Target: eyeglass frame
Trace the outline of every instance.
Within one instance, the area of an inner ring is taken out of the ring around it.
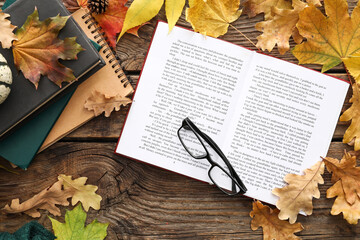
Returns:
[[[180,141],[184,148],[190,155],[192,157],[196,159],[207,159],[211,166],[208,171],[208,175],[211,180],[221,191],[230,196],[236,195],[240,193],[244,193],[248,190],[227,158],[220,148],[208,135],[203,132],[187,117],[182,121],[182,126],[178,129],[177,134]],[[180,131],[183,127],[186,130],[191,130],[195,135],[199,141],[202,145],[206,152],[206,154],[199,156],[194,156],[188,148],[187,148],[180,135]],[[210,174],[211,170],[215,167],[218,167],[225,173],[229,176],[232,181],[232,188],[235,189],[235,183],[239,187],[240,191],[233,193],[227,192],[214,181]],[[202,139],[204,139],[209,146],[217,153],[226,165],[228,167],[229,171],[226,170],[216,162],[212,160],[208,150],[204,143]]]

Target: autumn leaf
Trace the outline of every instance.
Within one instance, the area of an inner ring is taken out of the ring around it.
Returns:
[[[327,198],[330,198],[337,197],[332,207],[331,212],[332,215],[337,215],[341,213],[342,211],[344,219],[350,224],[357,224],[359,219],[360,219],[360,200],[358,196],[355,197],[355,200],[353,204],[349,204],[347,200],[346,202],[345,195],[345,191],[344,193],[342,183],[341,181],[337,181],[334,185],[327,190]]]
[[[190,7],[186,9],[186,20],[191,23],[192,27],[195,31],[208,36],[217,37],[226,33],[231,23],[235,21],[241,16],[242,10],[239,10],[240,0],[225,0],[221,1],[211,0],[193,0],[189,5]]]
[[[291,3],[290,1],[284,0],[249,0],[244,3],[244,7],[243,11],[251,18],[261,13],[264,13],[264,20],[267,20],[272,19],[272,13],[271,9],[274,7],[280,9],[290,9],[292,8]]]
[[[360,110],[359,87],[357,83],[353,84],[352,83],[353,94],[349,102],[352,103],[351,107],[346,110],[341,116],[339,120],[342,121],[348,121],[352,120],[350,125],[345,132],[343,139],[343,143],[347,143],[354,142],[354,150],[356,151],[360,150],[360,130],[358,127],[360,123]]]
[[[297,220],[297,215],[300,211],[304,211],[308,215],[312,214],[313,207],[312,202],[312,198],[320,198],[320,192],[318,188],[318,184],[323,184],[324,181],[321,175],[324,171],[324,164],[321,160],[308,169],[304,170],[305,175],[287,174],[283,180],[289,184],[282,188],[276,188],[271,192],[280,198],[279,199],[276,204],[277,207],[280,211],[279,215],[279,219],[284,220],[289,219],[289,223],[293,223]]]
[[[280,240],[285,239],[292,240],[301,239],[297,236],[294,233],[302,231],[303,227],[301,223],[291,224],[286,221],[278,219],[279,210],[274,208],[274,210],[269,207],[264,205],[259,201],[253,201],[253,209],[250,213],[251,218],[253,218],[251,222],[251,229],[254,231],[261,227],[263,228],[263,240],[271,240],[278,239]]]
[[[272,16],[269,20],[258,23],[255,26],[256,29],[263,32],[263,34],[257,37],[258,41],[256,46],[264,51],[268,50],[270,53],[277,43],[280,54],[284,54],[290,49],[289,40],[291,35],[297,44],[302,43],[303,37],[299,33],[296,25],[299,19],[299,12],[303,10],[307,5],[307,4],[299,0],[293,0],[292,5],[293,9],[280,8],[274,7],[271,8],[271,12]]]
[[[11,16],[10,15],[6,13],[4,13],[0,11],[0,41],[2,48],[9,48],[12,46],[12,42],[13,40],[17,40],[17,38],[13,32],[13,30],[17,27],[13,25],[12,25],[10,21],[11,20],[6,19]]]
[[[104,239],[107,235],[107,231],[108,223],[99,223],[96,219],[91,223],[85,226],[86,217],[87,217],[86,213],[82,209],[81,204],[78,204],[74,209],[70,211],[66,211],[65,218],[65,223],[62,223],[50,217],[51,222],[54,233],[58,240],[67,240],[71,239],[82,240],[89,240],[87,239],[96,240],[100,240]]]
[[[359,51],[349,56],[351,57],[344,58],[342,59],[346,67],[355,80],[359,85],[360,81],[360,51]]]
[[[166,0],[165,3],[165,8],[166,16],[168,21],[169,27],[169,33],[171,32],[176,23],[180,17],[183,9],[185,5],[185,0]]]
[[[102,199],[103,198],[99,195],[95,193],[97,191],[98,187],[93,185],[85,185],[87,179],[86,177],[82,177],[72,180],[72,177],[61,174],[62,175],[59,175],[58,179],[63,182],[64,190],[69,191],[73,194],[72,198],[71,202],[74,207],[76,203],[80,201],[83,205],[85,211],[88,211],[90,207],[91,207],[96,210],[100,210],[100,203]]]
[[[150,20],[157,15],[161,8],[164,2],[164,0],[134,0],[130,6],[126,14],[124,22],[123,27],[117,40],[118,40],[122,37],[124,33],[128,31],[128,30],[141,25],[146,22]]]
[[[52,81],[60,87],[62,82],[70,82],[76,79],[72,70],[59,63],[58,59],[68,60],[77,59],[77,54],[84,49],[76,42],[76,38],[65,38],[63,41],[57,38],[59,32],[65,25],[69,17],[64,17],[58,16],[47,19],[43,21],[39,21],[38,11],[36,9],[27,19],[23,26],[14,33],[18,39],[13,42],[13,48],[14,62],[18,70],[21,70],[26,78],[30,80],[35,85],[36,89],[41,75],[45,75]]]
[[[346,0],[324,0],[326,16],[324,16],[321,11],[314,6],[311,5],[300,12],[299,19],[297,26],[301,35],[305,37],[307,41],[295,47],[293,51],[294,56],[298,59],[300,64],[318,64],[323,65],[322,72],[324,72],[341,63],[343,59],[347,59],[360,50],[360,41],[358,40],[360,37],[360,12],[359,1],[357,5],[354,9],[351,18],[348,12],[348,6]],[[348,68],[351,73],[353,71]]]
[[[118,95],[111,97],[106,96],[103,94],[97,91],[95,91],[86,101],[84,107],[89,110],[94,111],[95,115],[96,116],[97,116],[104,112],[106,117],[109,117],[112,111],[115,109],[115,111],[119,111],[121,106],[125,106],[130,103],[131,103],[131,99]]]
[[[49,210],[48,211],[55,216],[60,216],[61,214],[60,209],[56,205],[68,206],[69,204],[68,200],[72,195],[71,191],[65,190],[62,189],[62,181],[58,181],[50,187],[42,191],[31,198],[20,204],[20,199],[13,199],[10,205],[6,205],[5,207],[1,209],[1,212],[6,213],[19,213],[23,212],[28,215],[34,218],[40,217],[39,209]]]
[[[327,169],[332,175],[332,182],[334,183],[340,180],[341,181],[345,197],[347,202],[352,205],[360,196],[360,167],[356,167],[356,156],[353,156],[349,153],[346,152],[340,162],[336,159],[327,157],[323,159],[325,163]]]
[[[127,0],[109,0],[108,7],[104,13],[98,14],[93,14],[93,16],[101,27],[105,33],[108,38],[108,41],[111,47],[116,48],[116,38],[117,34],[121,32],[128,7],[124,6]],[[137,32],[140,26],[136,27],[128,30],[127,32],[137,36]]]

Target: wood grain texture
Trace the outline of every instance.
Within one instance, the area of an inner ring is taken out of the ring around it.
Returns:
[[[114,149],[129,107],[125,107],[108,118],[101,116],[94,119],[68,136],[61,142],[54,145],[37,156],[27,171],[16,170],[20,175],[12,174],[0,169],[0,208],[16,197],[24,201],[55,182],[58,174],[67,174],[76,177],[85,176],[89,178],[87,183],[99,186],[98,192],[103,198],[100,212],[90,210],[87,224],[96,218],[101,222],[110,222],[107,239],[262,239],[262,230],[251,231],[249,214],[253,200],[245,197],[227,197],[215,188],[207,184],[164,170],[114,154]],[[329,214],[334,199],[325,199],[326,189],[330,187],[330,174],[326,172],[324,176],[325,184],[320,186],[321,198],[314,201],[314,214],[307,217],[299,216],[298,220],[304,225],[305,229],[297,235],[304,239],[360,239],[360,225],[349,225],[341,215],[335,216]],[[159,15],[139,30],[139,37],[126,34],[118,44],[116,50],[122,65],[135,86],[137,82],[157,20],[165,20],[164,8]],[[335,131],[328,156],[338,158],[342,157],[344,149],[351,150],[351,147],[340,142],[349,123],[339,122]],[[12,232],[33,219],[23,214],[7,215],[0,215],[0,231]],[[243,15],[234,25],[254,41],[260,33],[254,29],[255,24],[263,19],[261,15],[251,19]],[[256,49],[233,29],[228,32],[222,39],[250,48]],[[298,61],[290,53],[280,56],[275,48],[270,55],[295,63]],[[332,70],[332,75],[343,79],[347,79],[343,66],[338,66]],[[42,211],[42,216],[37,220],[50,230],[51,226],[46,211]],[[179,22],[179,26],[190,27],[183,15]],[[63,222],[65,210],[73,207],[61,207],[62,217],[55,218]],[[351,106],[348,102],[351,95],[350,90],[342,111]],[[357,1],[352,0],[348,3],[351,11],[355,6]],[[0,159],[0,165],[10,167],[6,161]],[[308,66],[319,71],[320,66],[308,65]],[[5,2],[0,0],[0,6]]]
[[[99,186],[98,194],[102,196],[101,208],[99,212],[90,209],[87,224],[96,218],[101,222],[109,222],[108,239],[124,239],[137,238],[170,239],[177,238],[200,239],[262,239],[262,230],[254,231],[250,229],[250,217],[251,205],[253,200],[245,197],[228,197],[212,186],[189,178],[114,154],[115,143],[84,143],[68,142],[57,144],[38,155],[27,171],[19,171],[19,176],[4,171],[0,176],[0,206],[3,206],[13,198],[19,198],[24,201],[56,181],[56,176],[62,173],[76,177],[85,176],[89,178],[87,183]],[[298,235],[305,239],[354,239],[360,235],[360,225],[348,225],[341,215],[332,217],[329,212],[334,199],[325,199],[326,189],[330,187],[330,173],[324,173],[325,184],[320,186],[321,198],[313,201],[315,209],[313,215],[306,217],[300,215],[298,219],[306,228]],[[14,231],[32,218],[22,214],[6,215],[0,215],[0,231]],[[332,143],[328,156],[341,158],[344,148],[350,149],[340,143]],[[51,225],[45,210],[38,221],[51,230]],[[71,207],[61,207],[63,216],[66,209],[71,209]],[[55,218],[64,221],[64,216]]]

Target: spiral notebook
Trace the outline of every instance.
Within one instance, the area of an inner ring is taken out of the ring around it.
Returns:
[[[42,151],[60,139],[95,117],[94,112],[84,108],[85,101],[90,97],[92,93],[96,90],[108,96],[121,95],[130,102],[131,98],[126,97],[133,93],[133,89],[122,69],[119,62],[103,36],[103,31],[92,17],[90,12],[86,9],[79,9],[71,15],[90,39],[98,43],[101,47],[100,54],[106,63],[106,65],[96,73],[89,78],[78,87],[60,116],[40,149]]]

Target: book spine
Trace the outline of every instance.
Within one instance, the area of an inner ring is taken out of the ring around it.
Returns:
[[[84,21],[85,25],[87,25],[88,29],[95,27],[92,31],[91,29],[91,34],[93,34],[93,38],[95,39],[96,43],[100,45],[100,50],[103,54],[101,55],[105,57],[104,61],[108,62],[105,64],[109,64],[113,69],[115,73],[125,88],[126,88],[129,83],[130,85],[130,83],[123,70],[122,69],[119,61],[115,54],[111,48],[108,44],[106,40],[105,33],[103,30],[92,16],[90,11],[88,11],[81,17]]]

